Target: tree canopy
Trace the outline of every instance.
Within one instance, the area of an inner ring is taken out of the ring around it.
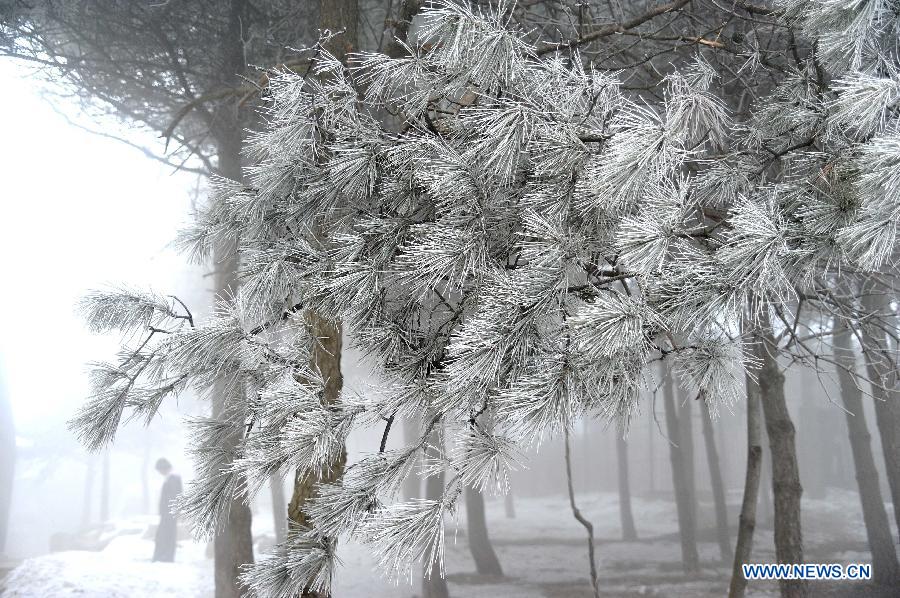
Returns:
[[[260,596],[291,596],[304,589],[329,590],[338,536],[350,535],[375,547],[386,570],[401,574],[414,562],[442,560],[444,520],[468,485],[504,490],[507,470],[519,461],[519,448],[568,427],[577,416],[599,416],[625,427],[638,406],[639,390],[656,386],[649,364],[670,360],[686,385],[717,407],[743,397],[745,371],[755,360],[743,347],[742,320],[770,325],[802,296],[824,310],[837,277],[892,266],[900,208],[896,26],[888,2],[787,2],[779,21],[805,38],[793,66],[771,68],[753,51],[735,73],[697,52],[660,78],[658,98],[628,88],[625,72],[598,68],[581,56],[577,45],[538,42],[505,13],[440,2],[422,13],[403,57],[358,53],[347,67],[319,45],[307,50],[308,71],[281,70],[269,76],[264,128],[249,139],[246,184],[218,178],[210,207],[180,240],[195,258],[204,258],[221,242],[241,240],[242,286],[214,320],[200,324],[173,299],[126,290],[92,294],[83,303],[88,320],[97,331],[120,329],[142,339],[119,363],[98,367],[98,392],[71,425],[92,449],[111,441],[122,416],[152,417],[162,399],[188,384],[203,389],[226,377],[236,407],[223,417],[193,420],[193,444],[200,471],[181,504],[199,533],[213,533],[235,494],[250,499],[271,473],[286,465],[320,472],[334,463],[351,429],[383,426],[383,441],[335,482],[320,484],[308,510],[311,522],[246,573],[247,584]],[[311,312],[346,324],[353,342],[376,362],[389,388],[373,396],[342,395],[337,403],[322,401],[323,376],[308,359],[316,342],[307,318]],[[439,499],[395,502],[401,484],[437,427],[445,431],[448,449],[427,460],[424,472],[445,467],[451,474]],[[731,111],[721,92],[731,79],[758,72],[768,77],[743,118]],[[421,437],[400,449],[385,448],[395,418],[423,415]],[[243,438],[231,454],[222,441],[236,434]]]

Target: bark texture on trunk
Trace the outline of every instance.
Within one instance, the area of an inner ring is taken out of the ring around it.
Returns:
[[[619,507],[622,536],[623,540],[629,541],[638,539],[632,510],[627,441],[618,432],[616,438],[617,446],[617,463]]]
[[[467,533],[469,548],[475,562],[477,571],[480,575],[503,576],[502,568],[490,541],[486,522],[484,496],[480,491],[468,486],[465,491],[465,504],[467,520]]]
[[[747,462],[743,496],[731,579],[728,598],[744,598],[747,582],[743,574],[742,565],[750,562],[756,521],[756,512],[761,475],[762,457],[762,434],[760,416],[759,387],[748,374],[745,379],[746,390],[747,428]]]
[[[892,538],[890,525],[881,493],[878,475],[871,447],[871,440],[864,414],[862,392],[855,379],[856,355],[851,343],[851,331],[846,325],[841,323],[835,325],[834,342],[834,355],[838,368],[838,377],[845,414],[861,504],[868,542],[872,556],[873,578],[879,584],[894,584],[900,582],[900,568]]]
[[[358,50],[358,27],[359,13],[358,0],[320,0],[319,7],[319,20],[320,28],[323,32],[327,30],[333,33],[343,32],[328,40],[325,44],[326,49],[340,61],[344,62],[348,53]]]
[[[449,593],[447,583],[444,577],[439,563],[435,561],[428,570],[423,572],[422,583],[422,592],[423,598],[449,598]],[[444,491],[445,475],[443,471],[425,479],[425,497],[429,500],[440,500]],[[443,434],[441,428],[441,424],[437,424],[429,436],[426,452],[428,457],[436,457],[443,449]]]
[[[728,515],[724,485],[720,464],[719,456],[716,444],[712,419],[707,397],[703,395],[700,402],[703,433],[714,503],[716,522],[716,535],[721,558],[724,563],[731,562],[733,558],[728,525]]]
[[[0,556],[5,553],[11,507],[16,457],[15,430],[12,409],[1,380],[0,382]]]
[[[333,464],[329,474],[321,476],[311,475],[302,470],[298,469],[295,475],[293,492],[287,510],[291,531],[308,529],[310,525],[308,516],[304,508],[307,502],[315,496],[315,484],[335,482],[342,474],[346,463],[346,452],[344,451],[339,459]],[[306,593],[304,595],[316,596],[316,594]]]
[[[682,427],[679,427],[674,384],[671,376],[663,364],[662,373],[664,378],[663,393],[667,432],[670,440],[670,456],[680,538],[683,568],[686,574],[694,574],[699,572],[699,557],[696,538],[696,526],[695,511],[688,478],[688,472],[681,434]]]
[[[802,487],[800,481],[795,442],[795,429],[788,410],[784,392],[784,377],[777,362],[778,348],[771,330],[767,325],[756,332],[755,348],[761,364],[759,371],[759,389],[765,424],[771,452],[772,479],[774,510],[774,533],[777,559],[779,563],[800,564],[804,563],[801,524],[801,503]],[[781,580],[779,584],[783,598],[800,598],[808,595],[808,584],[803,580]]]
[[[310,333],[315,340],[312,349],[310,360],[311,366],[318,371],[320,377],[325,382],[322,399],[324,403],[333,403],[337,401],[341,391],[343,380],[340,367],[342,343],[342,339],[340,326],[320,316],[312,311],[307,311],[305,315],[306,323]],[[291,499],[287,509],[292,530],[303,530],[311,526],[305,509],[306,504],[315,494],[315,484],[334,482],[342,476],[346,465],[346,451],[343,449],[328,471],[317,476],[302,468],[297,470]],[[324,594],[307,590],[303,594],[303,598],[326,598]]]
[[[885,330],[871,325],[863,325],[861,329],[861,337],[868,378],[873,381],[872,392],[874,400],[876,423],[880,437],[887,481],[893,505],[894,519],[900,536],[900,393],[898,389],[897,372],[890,349],[889,341]],[[865,313],[879,315],[883,317],[891,314],[889,298],[883,295],[877,295],[865,290],[862,302]]]

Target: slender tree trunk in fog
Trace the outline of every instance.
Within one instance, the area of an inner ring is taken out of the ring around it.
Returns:
[[[651,419],[648,428],[648,461],[649,491],[652,495],[656,490],[655,485],[655,461],[654,440],[654,436],[657,431],[655,424],[656,419],[655,404],[651,408]]]
[[[152,446],[152,438],[149,427],[145,427],[143,435],[143,445],[141,469],[142,503],[142,512],[146,514],[151,514],[150,483],[150,469]]]
[[[5,553],[11,507],[16,456],[15,431],[12,409],[3,385],[0,380],[0,557]]]
[[[757,330],[755,348],[761,364],[759,371],[759,391],[771,455],[773,497],[774,507],[774,532],[777,562],[788,564],[800,564],[804,563],[801,526],[801,503],[802,487],[800,481],[795,442],[795,429],[787,407],[784,391],[784,378],[776,359],[778,349],[771,329],[766,325],[765,329]],[[808,595],[808,586],[805,580],[779,580],[782,598],[800,598]]]
[[[623,540],[637,540],[637,535],[632,510],[627,441],[618,432],[616,438],[617,443],[618,477],[618,484],[619,506],[622,534]]]
[[[747,582],[743,574],[742,565],[750,562],[754,534],[756,523],[756,513],[762,466],[762,434],[760,417],[759,388],[751,376],[747,375],[745,379],[746,389],[747,431],[747,462],[743,496],[733,566],[728,598],[744,598]]]
[[[253,549],[251,528],[252,518],[250,508],[238,497],[234,497],[231,502],[227,520],[221,530],[214,537],[214,577],[216,598],[239,598],[243,592],[238,578],[244,565],[253,563]],[[224,383],[217,383],[214,388],[213,407],[213,419],[222,419],[239,416],[231,411],[233,407],[232,400],[226,399]],[[233,450],[239,441],[239,434],[234,434],[226,440],[225,450]]]
[[[845,323],[836,323],[833,337],[835,357],[842,399],[844,407],[859,493],[868,542],[872,556],[873,578],[877,583],[887,584],[900,582],[900,572],[888,518],[882,498],[879,481],[871,446],[871,439],[864,416],[862,392],[854,378],[856,367],[856,355],[851,343],[851,332]]]
[[[599,582],[598,577],[595,555],[594,536],[594,528],[592,523],[584,517],[577,506],[575,499],[574,487],[572,473],[570,439],[568,427],[564,425],[564,452],[566,472],[567,487],[570,507],[574,517],[586,530],[588,538],[588,552],[590,579],[593,592],[595,598],[600,598]]]
[[[680,537],[683,569],[685,573],[692,574],[699,572],[699,557],[696,538],[696,530],[695,509],[692,503],[691,489],[688,483],[686,456],[682,449],[681,431],[676,412],[676,405],[674,384],[671,376],[663,364],[662,371],[664,379],[663,388],[663,393],[667,432],[670,442],[670,455],[672,474]]]
[[[759,522],[766,525],[771,525],[773,518],[772,489],[773,486],[772,477],[771,453],[764,440],[761,467],[761,480],[759,502],[760,502],[759,509],[760,513]],[[767,440],[767,433],[765,433],[766,438]]]
[[[692,518],[697,522],[697,501],[695,459],[693,428],[693,403],[695,397],[689,396],[687,392],[676,385],[677,417],[679,436],[678,444],[684,455],[684,471],[685,481],[689,495],[689,504],[694,513]]]
[[[721,558],[724,563],[732,562],[733,557],[728,526],[728,516],[724,484],[720,465],[719,456],[715,440],[714,429],[710,409],[706,397],[702,396],[700,401],[702,425],[715,509],[716,523],[716,535]]]
[[[231,502],[227,520],[214,537],[214,572],[215,598],[238,598],[243,594],[239,579],[243,566],[253,563],[252,518],[250,509],[240,497],[233,497]],[[218,168],[220,176],[237,181],[243,180],[241,157],[242,129],[238,114],[238,106],[223,109],[220,122],[213,131],[217,146]],[[230,80],[245,70],[242,36],[242,22],[248,9],[247,0],[231,0],[228,27],[221,50],[223,80]],[[220,243],[213,248],[213,276],[214,290],[217,300],[234,295],[237,291],[237,272],[239,264],[237,242],[233,240]],[[223,380],[214,384],[212,396],[212,418],[237,417],[232,411],[232,402],[242,403],[242,397],[228,397],[228,383]],[[238,432],[232,435],[222,448],[229,452],[234,450],[241,438]]]
[[[408,501],[421,498],[421,486],[422,480],[416,470],[420,459],[416,458],[416,465],[414,465],[411,472],[404,480],[402,486],[402,494],[404,501]],[[413,445],[418,443],[421,427],[418,418],[407,417],[403,419],[403,426],[404,440],[407,445]]]
[[[109,520],[110,477],[110,448],[106,448],[103,452],[102,457],[100,511],[100,522],[102,523]]]
[[[863,325],[861,329],[861,337],[868,378],[872,381],[876,423],[879,432],[885,466],[885,471],[892,500],[894,517],[898,532],[900,534],[900,392],[897,392],[897,376],[885,331],[868,325]],[[863,310],[868,314],[887,314],[891,313],[888,297],[863,292]]]
[[[273,517],[273,526],[276,542],[280,543],[285,539],[287,528],[287,509],[284,492],[283,481],[280,471],[270,477],[269,482],[271,497]]]
[[[430,570],[424,572],[422,582],[422,592],[423,598],[448,598],[449,594],[446,580],[443,576],[439,564],[436,560],[431,566]],[[440,500],[444,490],[445,475],[443,471],[429,477],[425,481],[425,498],[431,500]],[[436,458],[443,449],[443,435],[439,423],[431,432],[426,450],[427,456]]]
[[[501,566],[489,538],[486,521],[484,496],[480,491],[468,486],[465,491],[465,502],[467,521],[467,529],[469,548],[475,562],[477,572],[481,575],[502,576],[503,574]]]
[[[93,503],[93,491],[95,472],[96,454],[89,454],[87,457],[87,467],[85,479],[85,486],[83,500],[81,523],[81,528],[86,528],[92,523]]]
[[[506,518],[511,519],[516,519],[515,502],[512,488],[511,486],[507,488],[507,491],[504,496],[504,509]]]

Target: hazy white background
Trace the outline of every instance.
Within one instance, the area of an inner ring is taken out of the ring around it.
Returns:
[[[76,301],[89,289],[120,283],[183,295],[193,303],[207,303],[202,269],[191,267],[167,245],[188,217],[198,178],[149,159],[138,150],[69,125],[67,118],[94,128],[102,128],[148,147],[162,149],[162,142],[152,133],[130,129],[111,119],[99,124],[82,116],[75,101],[55,106],[66,114],[57,113],[42,94],[45,84],[24,65],[6,59],[0,62],[0,132],[0,171],[2,175],[0,223],[0,312],[4,317],[0,336],[0,371],[14,411],[20,457],[17,469],[8,552],[16,558],[45,551],[50,520],[80,515],[85,472],[84,457],[64,425],[89,392],[86,361],[112,358],[118,341],[89,334],[75,310]],[[112,487],[141,484],[134,463],[113,463]],[[22,455],[46,454],[41,469],[23,462]],[[54,530],[78,527],[77,518],[70,527],[57,520]],[[43,510],[45,500],[56,506],[52,512]],[[53,447],[66,447],[62,457]],[[153,479],[152,496],[158,490]]]

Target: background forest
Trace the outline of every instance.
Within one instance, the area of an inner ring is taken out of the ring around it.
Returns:
[[[698,596],[896,596],[900,590],[900,414],[897,353],[896,230],[900,217],[900,5],[894,0],[758,0],[426,2],[414,0],[0,1],[4,198],[4,333],[0,337],[0,589],[4,596]],[[185,481],[175,563],[151,563],[161,480],[152,469],[158,457],[167,457]],[[741,563],[873,563],[873,578],[865,581],[745,581]]]

